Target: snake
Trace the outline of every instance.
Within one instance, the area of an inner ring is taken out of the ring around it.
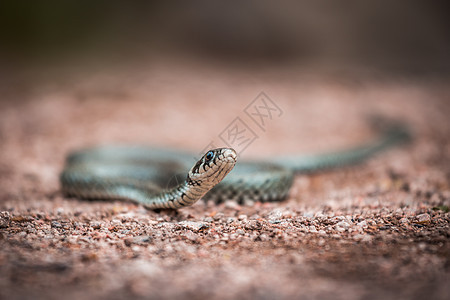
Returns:
[[[214,201],[218,203],[230,200],[245,203],[281,201],[287,198],[296,174],[308,173],[360,163],[381,152],[403,142],[411,140],[411,134],[406,125],[396,122],[392,122],[387,125],[377,127],[378,137],[358,146],[338,151],[305,155],[282,156],[263,160],[238,160],[238,154],[233,148],[227,147],[208,150],[198,159],[190,152],[176,149],[135,145],[103,145],[75,151],[67,156],[64,167],[60,175],[61,190],[65,196],[96,200],[125,200],[140,204],[149,209],[177,209],[189,206],[201,199]]]

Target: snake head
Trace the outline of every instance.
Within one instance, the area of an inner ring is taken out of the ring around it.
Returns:
[[[236,163],[237,157],[236,151],[231,148],[218,148],[207,151],[202,157],[191,169],[188,174],[187,181],[189,185],[210,189],[224,179],[225,176],[232,170]]]

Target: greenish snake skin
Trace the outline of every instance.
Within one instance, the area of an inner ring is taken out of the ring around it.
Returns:
[[[88,199],[122,199],[139,203],[150,209],[167,208],[176,209],[191,205],[201,198],[218,202],[234,200],[240,203],[252,201],[281,201],[288,196],[295,174],[311,172],[359,163],[384,150],[410,139],[411,135],[405,126],[398,124],[390,124],[382,129],[378,128],[379,136],[371,142],[354,148],[336,152],[299,156],[286,156],[260,161],[237,161],[237,154],[232,148],[222,148],[209,150],[194,164],[192,153],[171,149],[140,146],[102,146],[78,151],[69,155],[60,177],[62,191],[65,195]]]

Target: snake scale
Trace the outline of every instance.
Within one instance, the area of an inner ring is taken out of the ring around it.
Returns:
[[[217,202],[228,200],[235,200],[241,203],[248,201],[280,201],[287,197],[294,178],[295,174],[315,171],[359,163],[382,151],[410,138],[409,132],[403,124],[392,123],[378,130],[379,137],[368,143],[354,148],[336,152],[301,156],[288,156],[270,159],[266,161],[237,161],[237,153],[231,148],[220,148],[207,151],[194,165],[192,153],[171,149],[140,146],[101,146],[74,152],[67,157],[65,166],[60,176],[61,187],[65,195],[88,199],[123,199],[142,204],[148,209],[169,208],[176,209],[191,205],[202,198],[206,200],[211,199]]]

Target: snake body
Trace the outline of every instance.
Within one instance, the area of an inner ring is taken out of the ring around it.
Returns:
[[[200,199],[211,199],[217,202],[228,200],[244,201],[280,201],[287,197],[294,178],[295,174],[309,172],[358,163],[411,137],[405,126],[395,124],[381,130],[378,138],[367,144],[343,151],[305,156],[288,156],[262,161],[236,162],[238,156],[232,148],[223,148],[208,150],[192,167],[193,157],[192,153],[170,149],[139,146],[102,146],[74,152],[68,156],[65,167],[60,176],[62,190],[66,195],[89,199],[126,199],[142,204],[149,209],[166,208],[175,209],[191,205]]]

